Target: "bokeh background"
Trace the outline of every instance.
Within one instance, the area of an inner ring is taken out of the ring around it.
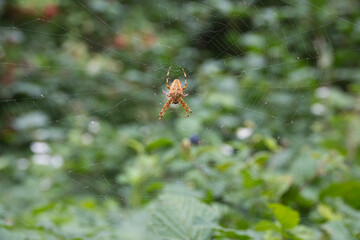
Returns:
[[[303,1],[287,0],[262,1],[258,0],[151,1],[83,0],[66,1],[54,0],[0,0],[0,239],[132,239],[187,239],[195,240],[218,239],[290,239],[303,240],[318,239],[345,240],[360,239],[360,73],[359,69],[360,33],[360,3],[356,0],[307,0]],[[158,121],[158,114],[167,99],[160,89],[166,90],[165,75],[171,65],[170,80],[178,78],[184,83],[181,66],[188,75],[188,96],[184,99],[193,112],[188,119],[182,106],[172,105],[162,120]]]

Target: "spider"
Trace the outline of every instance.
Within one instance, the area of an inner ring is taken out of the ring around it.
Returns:
[[[162,88],[162,90],[167,97],[169,97],[168,101],[166,102],[161,111],[159,115],[159,120],[164,116],[171,103],[177,104],[180,102],[181,106],[182,105],[186,112],[187,116],[188,119],[189,115],[188,110],[191,114],[192,113],[191,109],[189,107],[182,98],[188,96],[188,94],[183,94],[183,91],[186,89],[187,85],[187,79],[186,74],[183,68],[182,69],[184,74],[185,80],[185,85],[183,88],[179,79],[175,79],[171,84],[169,88],[168,81],[169,75],[171,67],[170,65],[166,77],[166,85],[169,90],[169,96]]]

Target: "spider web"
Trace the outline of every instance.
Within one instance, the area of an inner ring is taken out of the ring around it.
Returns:
[[[185,148],[190,145],[219,143],[219,158],[232,158],[237,150],[232,143],[239,140],[245,143],[257,133],[267,134],[281,144],[292,141],[292,132],[300,128],[307,132],[310,127],[296,124],[310,115],[314,119],[325,114],[326,108],[319,100],[327,97],[330,85],[342,83],[341,74],[334,80],[329,76],[335,55],[358,54],[357,46],[350,43],[347,51],[336,51],[336,39],[328,34],[328,29],[335,24],[359,32],[359,24],[310,2],[279,1],[270,6],[266,1],[156,1],[145,4],[151,11],[145,13],[139,8],[111,1],[76,1],[76,12],[61,12],[72,4],[55,1],[23,1],[19,0],[2,8],[3,14],[14,14],[2,23],[0,40],[5,47],[0,48],[1,84],[1,137],[6,144],[6,138],[19,137],[17,145],[3,150],[8,165],[11,160],[18,171],[28,172],[36,165],[44,167],[39,172],[39,191],[45,192],[64,184],[64,189],[90,195],[104,202],[115,198],[124,206],[139,207],[141,203],[150,201],[159,193],[149,191],[146,196],[127,187],[137,178],[129,175],[135,164],[143,165],[143,170],[154,176],[161,175],[154,159],[142,156],[145,143],[172,145],[174,149]],[[157,184],[168,183],[164,191],[183,192],[189,184],[189,167],[206,174],[213,158],[209,156],[189,165],[178,151],[169,152],[163,158],[175,161],[173,174],[155,181],[147,180],[145,186],[156,188]],[[156,119],[166,99],[160,88],[166,89],[165,78],[168,66],[172,66],[169,80],[178,78],[184,83],[181,67],[185,68],[188,78],[188,97],[184,99],[194,113],[185,119],[185,111],[177,105],[171,105],[161,122]],[[17,159],[10,159],[7,154],[16,150],[23,145],[28,145],[28,154],[17,153]],[[209,180],[214,187],[222,190],[225,176]],[[320,21],[310,14],[318,10],[327,21]],[[160,140],[151,137],[156,132],[165,132]],[[23,45],[23,50],[14,50],[10,56],[7,48],[19,48]],[[307,25],[291,20],[294,14]],[[71,149],[77,145],[79,152],[92,154],[78,154]],[[116,142],[107,148],[105,142]],[[110,134],[114,131],[118,131],[116,138]],[[315,90],[318,99],[311,98]],[[123,163],[124,169],[116,169]],[[340,9],[341,5],[333,4]]]

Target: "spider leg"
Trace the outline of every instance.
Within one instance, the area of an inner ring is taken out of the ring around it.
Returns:
[[[162,90],[166,96],[170,98],[170,94],[169,96],[162,88]]]
[[[189,95],[190,94],[183,94],[182,97],[185,97]]]
[[[187,77],[185,72],[183,68],[182,68],[184,75],[185,81],[185,85],[183,89],[184,91],[186,89],[187,85]]]
[[[168,84],[169,73],[171,68],[171,66],[170,66],[167,73],[166,78],[166,85],[169,90],[170,90],[170,88]]]
[[[187,119],[189,116],[188,110],[189,111],[191,112],[189,113],[192,113],[191,109],[189,107],[181,97],[179,100],[179,101],[185,110],[187,115]]]
[[[172,101],[171,97],[165,104],[162,109],[159,115],[159,120],[164,116]]]

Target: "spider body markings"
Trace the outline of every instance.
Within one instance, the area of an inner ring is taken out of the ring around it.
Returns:
[[[182,69],[184,74],[185,80],[185,84],[183,88],[182,85],[179,79],[175,79],[171,84],[169,88],[168,80],[171,67],[169,67],[166,77],[166,85],[169,90],[169,94],[167,94],[162,88],[162,90],[167,97],[169,97],[168,101],[165,103],[159,115],[159,120],[164,116],[171,103],[177,104],[180,103],[186,111],[187,117],[189,117],[189,113],[188,112],[192,113],[191,109],[189,107],[182,98],[188,96],[188,94],[183,94],[183,91],[186,89],[187,85],[187,77],[185,72],[183,68]]]

